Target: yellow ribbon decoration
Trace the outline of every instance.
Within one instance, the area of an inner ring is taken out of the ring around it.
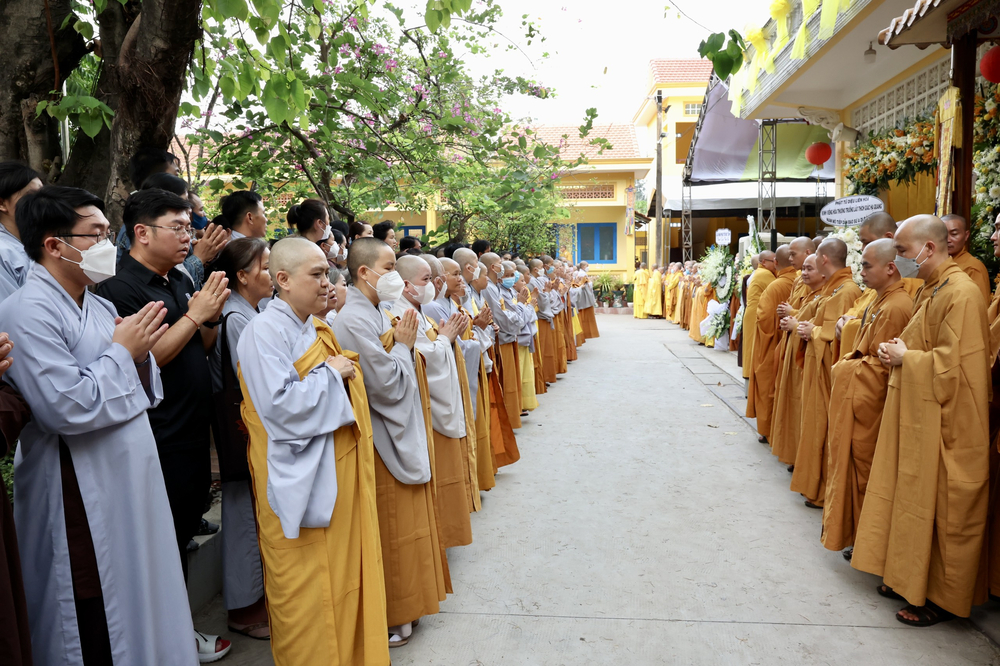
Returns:
[[[746,37],[753,47],[755,52],[748,69],[747,73],[746,88],[752,94],[756,88],[759,70],[762,68],[769,73],[774,72],[774,67],[773,60],[768,51],[766,39],[762,31],[758,28],[754,28],[747,31]]]
[[[801,0],[803,15],[801,23],[791,54],[791,60],[804,60],[810,40],[808,28],[808,20],[815,12],[819,7],[820,0]]]
[[[788,26],[788,20],[792,7],[789,0],[773,0],[770,6],[769,11],[770,15],[776,26],[776,37],[771,49],[773,53],[778,54],[789,41]],[[849,3],[851,0],[843,0],[841,1]]]
[[[820,24],[818,32],[818,37],[824,40],[829,39],[834,33],[837,18],[840,6],[840,0],[825,0],[822,5],[820,19]]]
[[[731,103],[731,112],[735,117],[739,117],[743,102],[743,96],[744,82],[748,65],[744,65],[739,71],[731,75],[728,97]]]

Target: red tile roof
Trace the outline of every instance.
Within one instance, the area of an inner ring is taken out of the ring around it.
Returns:
[[[590,160],[611,159],[630,159],[641,158],[634,126],[629,124],[595,124],[587,137],[580,139],[578,126],[542,126],[535,128],[536,138],[542,143],[554,146],[561,146],[560,155],[565,159],[576,159],[581,153]],[[613,145],[605,151],[598,155],[599,146],[588,145],[592,138],[605,138]],[[568,135],[563,140],[563,134]]]
[[[669,83],[708,82],[710,77],[713,65],[708,59],[652,59],[650,63],[650,73],[654,83]]]

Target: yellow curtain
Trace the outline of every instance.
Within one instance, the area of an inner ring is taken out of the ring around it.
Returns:
[[[886,205],[886,210],[898,223],[909,217],[920,214],[933,214],[936,200],[936,184],[934,174],[918,174],[913,183],[908,185],[890,185],[889,189],[882,192],[881,197]]]

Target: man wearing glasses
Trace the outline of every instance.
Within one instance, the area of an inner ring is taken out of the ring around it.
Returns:
[[[127,201],[123,213],[124,226],[131,245],[129,254],[122,256],[116,275],[98,285],[98,294],[111,301],[122,316],[133,315],[150,302],[162,301],[167,312],[164,322],[170,327],[151,350],[162,375],[163,401],[148,412],[158,451],[185,575],[187,571],[186,546],[198,529],[211,481],[209,436],[212,404],[211,381],[206,353],[215,343],[215,325],[230,291],[224,272],[216,272],[209,275],[200,291],[196,291],[190,278],[177,268],[188,254],[191,238],[189,201],[165,190],[149,189],[134,193]]]
[[[48,186],[19,200],[16,220],[26,252],[36,264],[22,287],[0,304],[0,325],[16,343],[3,379],[20,392],[31,409],[33,419],[23,428],[14,461],[18,497],[15,509],[35,663],[133,664],[188,665],[195,661],[190,610],[172,535],[162,526],[170,520],[169,503],[147,414],[162,396],[158,357],[153,352],[165,333],[163,304],[157,296],[128,312],[117,312],[112,304],[87,290],[115,273],[115,248],[107,239],[109,227],[100,199],[82,189]]]

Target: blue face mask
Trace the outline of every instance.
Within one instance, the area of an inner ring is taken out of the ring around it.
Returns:
[[[506,277],[502,279],[502,285],[507,289],[512,289],[516,281],[516,277]]]
[[[546,270],[546,274],[548,275],[551,275],[554,271],[554,267],[550,267]]]
[[[197,230],[201,230],[206,228],[209,221],[207,217],[203,215],[199,215],[192,212],[191,215],[191,219],[192,227]]]

